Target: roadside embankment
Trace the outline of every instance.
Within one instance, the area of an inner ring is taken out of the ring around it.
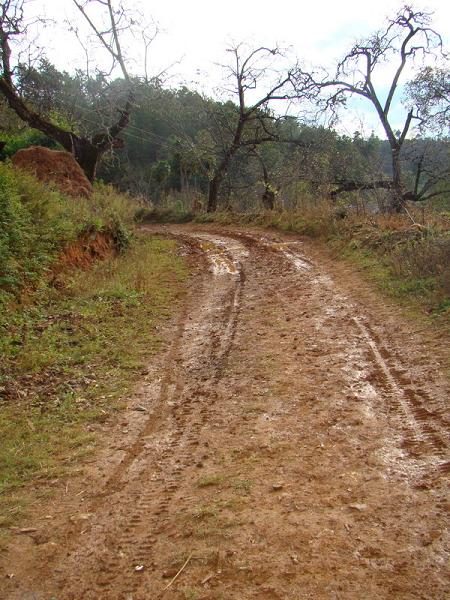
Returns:
[[[27,505],[38,495],[50,493],[47,486],[34,484],[38,481],[54,480],[70,472],[79,459],[93,450],[96,440],[91,425],[105,420],[120,407],[120,401],[141,376],[150,356],[156,352],[163,341],[159,332],[162,322],[169,317],[183,292],[188,270],[175,242],[135,233],[133,219],[139,203],[105,186],[97,186],[91,199],[68,197],[5,165],[0,165],[0,514],[0,527],[12,524]]]

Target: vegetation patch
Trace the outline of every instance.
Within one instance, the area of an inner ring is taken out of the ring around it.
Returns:
[[[2,229],[1,295],[0,338],[0,525],[9,526],[22,512],[26,496],[21,489],[29,481],[58,478],[71,469],[74,462],[94,448],[95,440],[88,424],[104,420],[120,407],[120,400],[138,380],[151,355],[158,350],[162,342],[158,331],[162,321],[168,318],[183,290],[188,271],[178,252],[175,242],[145,235],[132,236],[129,230],[137,204],[105,187],[95,191],[96,203],[79,198],[69,199],[40,185],[26,175],[13,178],[10,167],[0,166],[0,182],[10,195],[3,194],[3,203],[9,207],[8,226]],[[74,258],[74,248],[78,247],[80,255],[105,246],[115,250],[81,265]],[[89,245],[88,240],[97,240],[100,234],[100,246]]]
[[[5,306],[12,301],[24,303],[24,297],[46,287],[52,274],[52,270],[59,257],[67,248],[70,243],[79,242],[82,237],[85,243],[102,233],[110,237],[119,252],[124,250],[130,241],[130,229],[139,204],[128,197],[116,193],[110,186],[98,185],[91,199],[77,197],[69,198],[56,190],[39,182],[31,175],[26,174],[9,165],[0,163],[0,306]]]
[[[213,475],[207,475],[203,477],[198,480],[198,486],[201,487],[219,486],[222,485],[225,479],[223,475],[215,474],[211,474]]]
[[[139,378],[150,356],[159,349],[162,340],[157,332],[159,324],[170,315],[174,302],[182,290],[181,283],[188,273],[177,253],[174,242],[142,236],[127,253],[96,264],[90,271],[78,271],[71,276],[62,290],[48,290],[45,300],[9,313],[9,327],[2,337],[2,365],[1,370],[3,399],[0,411],[0,523],[9,524],[13,515],[9,500],[11,492],[31,479],[52,479],[64,473],[76,459],[92,449],[94,441],[84,425],[106,418],[120,406],[118,402]]]

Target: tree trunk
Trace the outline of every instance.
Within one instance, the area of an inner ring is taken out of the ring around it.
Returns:
[[[400,213],[404,206],[404,196],[403,191],[401,167],[400,156],[400,148],[392,148],[392,166],[393,170],[392,189],[392,196],[390,208],[390,212],[396,213]]]
[[[262,199],[263,205],[266,210],[272,210],[274,209],[275,201],[275,195],[274,191],[269,187],[271,186],[266,186],[265,190],[263,194]]]
[[[339,187],[336,189],[331,191],[329,195],[332,201],[335,201],[338,195],[344,192],[349,192],[366,190],[385,189],[392,190],[393,186],[392,181],[388,180],[382,180],[361,182],[350,180],[348,181],[341,181],[335,182],[331,185],[336,185]],[[311,182],[312,184],[317,183],[315,182]]]
[[[89,140],[77,138],[74,141],[72,152],[76,160],[83,170],[86,176],[92,184],[95,179],[97,166],[100,159],[105,150],[99,148],[93,145]]]
[[[233,145],[226,154],[222,161],[218,167],[213,177],[210,182],[209,187],[207,210],[207,212],[215,212],[217,208],[217,204],[219,191],[224,177],[227,172],[230,162],[233,156],[238,149],[238,145]]]
[[[209,187],[207,210],[208,213],[215,212],[217,209],[217,203],[219,190],[223,179],[223,172],[219,171],[218,170],[210,182]]]
[[[222,161],[216,170],[211,182],[210,180],[207,209],[207,212],[215,212],[217,208],[217,203],[220,187],[229,165],[232,158],[239,148],[245,123],[245,119],[241,117],[239,120],[234,136],[232,144],[226,152]]]

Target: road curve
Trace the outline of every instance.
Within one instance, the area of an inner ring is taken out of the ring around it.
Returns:
[[[150,228],[148,233],[174,237],[199,268],[177,322],[172,324],[172,344],[159,363],[151,366],[145,383],[130,404],[129,428],[118,432],[110,463],[106,457],[102,474],[89,480],[91,487],[73,516],[59,521],[51,551],[32,547],[24,571],[7,583],[1,599],[116,600],[180,599],[217,600],[277,599],[446,598],[449,591],[447,534],[449,449],[448,389],[435,373],[424,359],[418,367],[412,346],[404,356],[395,342],[396,334],[371,316],[329,269],[298,240],[261,232],[175,226]]]

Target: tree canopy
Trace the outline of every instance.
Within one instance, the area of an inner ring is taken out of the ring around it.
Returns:
[[[211,98],[185,86],[170,88],[158,77],[148,77],[148,63],[142,76],[130,75],[119,37],[129,21],[126,7],[109,0],[101,3],[105,20],[100,28],[89,13],[92,3],[73,1],[93,33],[119,68],[118,76],[99,70],[93,72],[79,67],[73,73],[59,71],[43,53],[36,62],[12,60],[15,38],[26,35],[25,0],[7,0],[2,6],[0,17],[0,92],[5,100],[0,106],[0,137],[4,138],[0,151],[6,156],[31,143],[64,148],[73,153],[91,180],[96,176],[157,203],[170,190],[195,192],[207,197],[205,209],[215,210],[219,202],[226,206],[238,199],[242,206],[259,200],[270,209],[276,202],[293,203],[297,192],[326,195],[335,200],[342,194],[378,192],[376,198],[380,209],[402,210],[405,201],[421,201],[449,193],[449,72],[441,37],[429,25],[429,15],[404,6],[381,30],[358,42],[338,62],[333,77],[321,69],[304,69],[298,60],[289,63],[280,48],[239,44],[229,47],[223,89],[230,99]],[[366,100],[378,116],[385,139],[373,134],[366,139],[357,131],[350,137],[312,117],[326,115],[333,120],[353,95]],[[387,90],[377,88],[375,75],[389,63],[393,75]],[[404,123],[398,131],[391,110],[403,92]]]

